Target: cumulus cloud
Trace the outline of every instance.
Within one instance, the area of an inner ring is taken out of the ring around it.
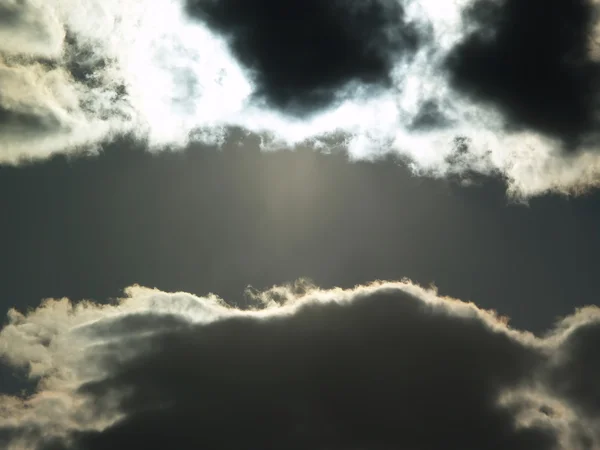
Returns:
[[[503,113],[506,128],[518,130],[532,129],[559,139],[567,150],[575,150],[587,140],[597,145],[596,129],[598,125],[598,95],[600,91],[600,66],[591,53],[593,43],[590,38],[596,25],[597,6],[587,1],[517,1],[477,0],[462,11],[466,22],[473,30],[450,52],[449,63],[455,85],[480,101],[492,103]]]
[[[265,148],[309,142],[321,145],[333,136],[357,158],[369,158],[387,152],[400,153],[410,161],[416,173],[440,176],[478,172],[505,176],[512,194],[526,196],[552,191],[575,193],[598,186],[600,159],[595,131],[597,123],[597,3],[590,0],[521,3],[514,0],[456,0],[442,4],[433,0],[367,0],[348,2],[286,2],[259,0],[250,3],[233,0],[48,0],[1,0],[0,5],[0,162],[13,163],[58,152],[87,150],[122,133],[132,133],[148,142],[150,149],[182,147],[194,140],[221,142],[226,127],[241,127],[262,136]]]
[[[54,8],[45,3],[36,3],[31,1],[5,0],[0,5],[0,35],[1,39],[0,50],[4,53],[23,53],[51,57],[61,53],[64,34],[59,18],[56,16]]]
[[[391,86],[391,70],[404,54],[410,55],[416,51],[422,38],[419,28],[406,22],[403,5],[396,0],[379,0],[362,2],[322,1],[299,1],[261,0],[253,2],[234,0],[206,1],[187,1],[188,11],[195,17],[226,38],[235,56],[252,75],[255,86],[254,95],[271,106],[295,115],[313,114],[322,108],[329,107],[344,88],[354,82],[363,86]]]
[[[126,129],[116,118],[118,106],[114,104],[118,101],[116,91],[111,90],[111,85],[90,89],[84,84],[74,82],[72,74],[62,67],[49,67],[38,62],[18,63],[0,57],[0,81],[2,88],[0,95],[0,141],[2,145],[2,159],[6,161],[18,161],[22,159],[45,157],[54,151],[66,148],[77,149],[86,146],[92,146],[113,131]]]
[[[588,307],[561,321],[553,331],[542,337],[509,328],[506,319],[472,304],[438,296],[436,292],[405,282],[377,283],[348,290],[322,290],[303,282],[247,294],[255,307],[244,311],[232,308],[214,296],[202,298],[183,293],[167,293],[139,287],[127,288],[126,297],[112,306],[52,299],[26,314],[10,311],[8,324],[0,331],[0,354],[13,366],[27,367],[39,386],[30,397],[4,396],[0,401],[0,442],[9,450],[91,450],[139,447],[153,449],[207,446],[214,448],[445,448],[449,445],[463,448],[584,449],[598,447],[597,365],[591,351],[597,344],[600,311]]]

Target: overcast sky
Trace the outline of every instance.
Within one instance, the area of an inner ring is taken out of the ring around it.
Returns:
[[[0,0],[0,395],[0,447],[12,450],[247,449],[347,449],[600,450],[600,312],[596,278],[600,270],[600,189],[598,4],[592,0],[75,0]]]

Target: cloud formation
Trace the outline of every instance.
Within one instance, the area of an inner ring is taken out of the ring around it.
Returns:
[[[439,177],[472,172],[504,175],[514,195],[529,196],[551,191],[575,193],[597,186],[600,172],[600,159],[595,131],[597,119],[597,3],[590,0],[554,0],[550,8],[545,1],[519,2],[511,0],[458,0],[441,5],[435,0],[366,0],[350,2],[286,2],[285,9],[276,0],[258,0],[250,3],[231,0],[137,0],[130,2],[90,0],[0,1],[0,162],[9,164],[58,152],[89,151],[123,133],[133,133],[152,149],[185,147],[190,141],[220,142],[228,126],[241,127],[262,137],[265,148],[332,142],[346,147],[355,158],[368,158],[388,152],[400,154],[409,160],[415,173]]]
[[[406,22],[403,5],[396,0],[342,1],[297,1],[263,0],[248,2],[237,0],[221,0],[215,1],[191,0],[187,2],[189,13],[224,37],[235,55],[249,73],[255,86],[254,96],[271,106],[293,115],[312,115],[332,105],[353,83],[363,89],[373,86],[389,87],[394,83],[391,76],[393,67],[400,62],[403,55],[414,54],[422,38],[417,27]]]
[[[39,382],[37,391],[28,398],[5,396],[0,401],[0,442],[9,450],[94,450],[137,447],[153,449],[205,446],[230,449],[243,447],[288,448],[445,448],[450,445],[462,448],[587,449],[598,447],[598,406],[594,384],[598,368],[589,351],[597,345],[600,314],[597,308],[586,308],[563,320],[544,338],[509,328],[505,319],[471,304],[443,297],[408,282],[378,283],[349,290],[321,290],[303,282],[258,293],[247,293],[256,308],[243,311],[227,307],[220,299],[131,287],[124,299],[113,305],[50,300],[26,315],[11,310],[9,324],[0,331],[0,353],[11,365],[27,367]]]
[[[534,0],[525,2],[516,0],[476,0],[462,12],[467,26],[474,29],[450,52],[449,63],[455,85],[478,101],[491,103],[504,115],[507,129],[516,130],[532,129],[560,140],[567,150],[577,150],[582,143],[591,142],[597,146],[596,129],[598,125],[600,82],[600,64],[593,56],[593,46],[597,45],[591,38],[597,25],[597,7],[590,1]]]

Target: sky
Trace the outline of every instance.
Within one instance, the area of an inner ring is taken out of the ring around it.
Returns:
[[[599,3],[589,0],[0,0],[0,448],[11,450],[245,449],[380,450],[407,448],[418,450],[459,449],[600,450],[600,358],[600,311],[595,278],[600,271],[600,150]]]

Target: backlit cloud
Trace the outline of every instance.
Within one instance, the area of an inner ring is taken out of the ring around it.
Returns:
[[[597,4],[589,0],[578,1],[528,2],[527,8],[512,0],[457,0],[443,4],[430,0],[370,0],[286,3],[285,9],[275,0],[255,0],[251,7],[233,0],[132,0],[127,2],[88,0],[1,0],[0,5],[0,143],[0,161],[8,164],[57,152],[94,150],[95,146],[126,132],[148,141],[150,149],[182,147],[194,140],[220,142],[226,127],[238,126],[263,136],[266,148],[309,142],[325,143],[335,134],[356,158],[369,158],[387,152],[400,153],[413,163],[414,172],[434,176],[471,172],[503,174],[515,195],[534,195],[549,191],[577,193],[597,185],[600,160],[595,130],[597,123]]]
[[[12,365],[27,368],[39,387],[27,398],[6,396],[0,399],[0,442],[9,450],[143,448],[155,449],[199,445],[230,449],[252,446],[279,448],[417,447],[430,449],[445,448],[449,442],[462,448],[585,449],[598,446],[597,365],[590,352],[597,344],[600,315],[597,308],[586,308],[563,320],[544,338],[509,328],[506,319],[467,303],[445,297],[407,282],[378,283],[349,290],[323,290],[302,282],[248,295],[255,308],[244,311],[228,307],[221,299],[132,287],[118,304],[108,305],[51,300],[25,315],[13,310],[0,334],[0,354]]]

